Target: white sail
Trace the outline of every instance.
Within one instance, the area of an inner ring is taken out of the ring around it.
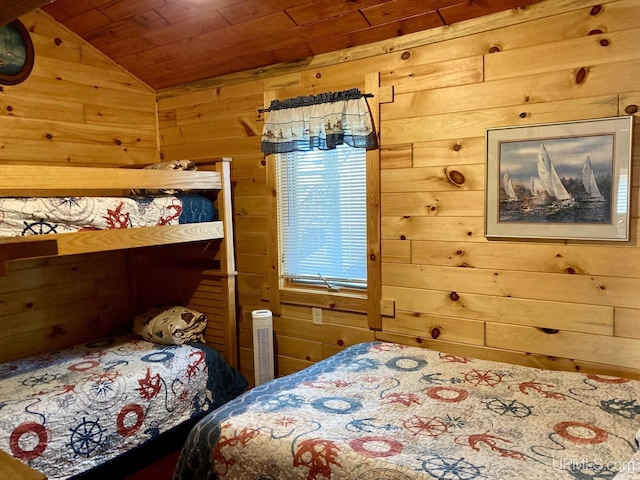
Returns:
[[[507,195],[508,202],[509,201],[513,201],[518,200],[518,198],[515,192],[508,170],[506,170],[504,175],[503,178],[503,187]]]
[[[600,199],[604,199],[597,185],[589,156],[588,155],[582,168],[582,182],[588,197],[593,200]]]
[[[532,176],[530,179],[530,187],[531,195],[534,199],[535,198],[539,197],[540,192],[546,191],[545,190],[539,178],[537,177]]]
[[[568,200],[573,199],[562,183],[559,176],[543,143],[541,145],[538,157],[538,161],[537,166],[539,178],[547,193],[557,200]]]

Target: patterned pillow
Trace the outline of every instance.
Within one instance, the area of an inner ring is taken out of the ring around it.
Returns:
[[[189,171],[193,170],[197,170],[196,164],[190,160],[182,159],[184,160],[177,160],[155,163],[144,167],[145,169],[160,170],[185,170]],[[154,195],[165,194],[172,195],[178,193],[185,192],[188,190],[170,189],[134,189],[130,191],[132,195]]]
[[[207,324],[207,319],[204,314],[185,307],[164,305],[155,307],[135,317],[133,328],[135,334],[148,341],[161,344],[173,344],[177,345],[194,342],[204,343],[203,333]]]

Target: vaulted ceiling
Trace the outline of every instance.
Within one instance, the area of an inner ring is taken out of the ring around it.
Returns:
[[[321,54],[392,38],[414,32],[443,26],[496,12],[525,6],[541,0],[143,0],[54,0],[39,0],[43,10],[152,87],[158,89],[246,70],[257,69],[274,64],[298,61]]]

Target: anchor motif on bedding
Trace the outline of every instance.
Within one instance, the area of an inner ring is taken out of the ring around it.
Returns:
[[[195,376],[199,370],[199,366],[204,362],[205,356],[204,352],[200,351],[198,352],[194,352],[189,355],[191,357],[197,357],[197,359],[188,365],[185,374],[188,379]]]
[[[529,394],[528,390],[533,390],[537,392],[546,398],[561,400],[565,400],[566,399],[565,395],[561,394],[561,393],[549,390],[544,390],[544,387],[550,388],[555,388],[555,386],[550,384],[546,384],[540,383],[533,381],[528,382],[524,382],[519,385],[519,391],[527,396]]]
[[[156,225],[161,226],[167,225],[174,220],[178,219],[182,213],[182,206],[178,204],[167,205],[167,210],[173,210],[174,213],[166,217],[161,217]]]
[[[420,399],[416,394],[410,393],[391,393],[393,394],[386,395],[382,398],[389,403],[400,403],[408,407],[413,404],[421,404]]]
[[[453,354],[444,354],[442,352],[439,356],[440,359],[446,362],[453,363],[460,363],[465,364],[469,362],[469,359],[465,357],[458,356]]]
[[[216,470],[222,475],[226,475],[226,474],[231,466],[235,465],[236,461],[232,458],[226,458],[222,450],[228,447],[235,447],[238,445],[245,447],[247,443],[259,434],[259,430],[247,427],[244,427],[239,434],[231,437],[227,437],[222,434],[212,454],[212,455],[216,463]],[[220,467],[224,466],[224,470],[220,471],[219,465]],[[228,425],[223,425],[223,431]]]
[[[497,440],[508,443],[512,443],[510,440],[491,435],[487,433],[483,434],[473,434],[468,437],[468,443],[471,448],[476,451],[480,451],[480,447],[476,445],[483,443],[488,446],[492,451],[497,452],[503,457],[508,457],[517,460],[526,460],[526,457],[522,453],[506,449],[498,446]]]
[[[302,383],[306,386],[313,388],[319,388],[321,389],[331,385],[337,388],[343,388],[352,384],[340,379],[334,380],[322,380],[306,382]]]
[[[62,395],[69,393],[76,393],[75,390],[76,386],[75,384],[71,385],[68,385],[66,384],[59,387],[63,390],[59,393],[53,394],[57,396]]]

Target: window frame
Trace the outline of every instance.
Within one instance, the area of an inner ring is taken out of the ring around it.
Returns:
[[[305,158],[299,159],[299,155],[304,157],[308,152],[293,152],[289,153],[275,154],[276,172],[278,184],[283,190],[287,190],[287,186],[283,186],[283,182],[288,183],[286,180],[291,172],[300,170],[293,164],[288,162],[301,160],[302,165],[310,165],[310,162],[320,162],[324,164],[318,168],[322,169],[327,168],[332,171],[334,175],[346,175],[350,178],[361,175],[360,179],[361,183],[358,184],[358,192],[362,194],[360,202],[360,208],[364,207],[364,210],[359,211],[364,215],[356,217],[364,229],[359,231],[365,236],[355,236],[365,243],[360,243],[358,248],[363,256],[352,257],[348,256],[347,259],[355,260],[359,270],[364,274],[364,282],[361,286],[353,284],[349,285],[347,281],[333,280],[329,281],[322,277],[323,272],[318,265],[319,272],[317,277],[310,278],[311,271],[307,271],[308,280],[302,279],[305,275],[299,272],[291,272],[292,274],[288,275],[284,273],[281,274],[281,288],[286,288],[308,290],[316,290],[333,292],[340,291],[357,295],[366,292],[367,286],[366,258],[367,250],[366,228],[367,218],[366,205],[367,201],[366,194],[366,151],[363,149],[357,149],[345,144],[338,147],[341,152],[335,150],[319,151],[314,153],[314,158],[309,159]],[[328,162],[326,158],[322,159],[317,157],[328,155],[332,157],[338,157],[345,160],[354,153],[359,156],[354,161],[361,165],[363,170],[360,170],[360,165],[348,165],[346,168],[333,166]],[[283,220],[287,217],[290,203],[283,205],[278,202],[278,209],[277,222],[279,235],[283,234]],[[284,239],[279,238],[278,252],[279,266],[284,268],[285,263]],[[294,253],[298,242],[295,228],[289,232],[295,235],[292,237]],[[346,193],[353,192],[353,190],[349,190],[349,186],[346,182],[344,186]],[[314,180],[314,185],[323,186],[327,184],[324,180],[316,184]],[[339,182],[333,185],[335,189],[339,185],[343,185],[341,180],[336,180]],[[300,179],[303,184],[309,185],[305,180],[305,176]],[[293,178],[293,186],[297,185],[297,179]],[[336,283],[337,290],[334,291],[332,283]],[[333,248],[339,248],[338,244],[332,243]],[[296,273],[300,273],[300,278],[296,278]],[[352,152],[345,149],[354,148]],[[320,258],[321,264],[326,262]],[[332,217],[331,221],[335,221],[335,217]],[[365,251],[360,250],[363,246]],[[293,206],[295,207],[295,197]],[[361,268],[365,268],[363,273]],[[293,193],[297,190],[294,188]]]
[[[263,291],[262,297],[269,302],[269,307],[274,315],[281,315],[283,304],[298,305],[367,314],[369,329],[382,330],[381,270],[380,179],[380,149],[366,151],[366,186],[367,218],[366,222],[367,252],[367,291],[349,291],[345,288],[338,292],[332,292],[323,287],[309,288],[294,288],[284,283],[280,273],[280,257],[278,235],[278,207],[277,203],[278,187],[276,172],[276,158],[274,154],[266,155],[263,163],[266,167],[268,250],[270,268],[268,282]],[[372,73],[365,76],[365,91],[373,95],[368,101],[374,127],[379,141],[379,109],[381,92],[378,73]],[[288,97],[283,92],[271,91],[265,93],[264,104],[269,105],[271,100]],[[393,98],[392,92],[385,91],[383,96]],[[384,311],[391,311],[393,307],[385,304]]]

